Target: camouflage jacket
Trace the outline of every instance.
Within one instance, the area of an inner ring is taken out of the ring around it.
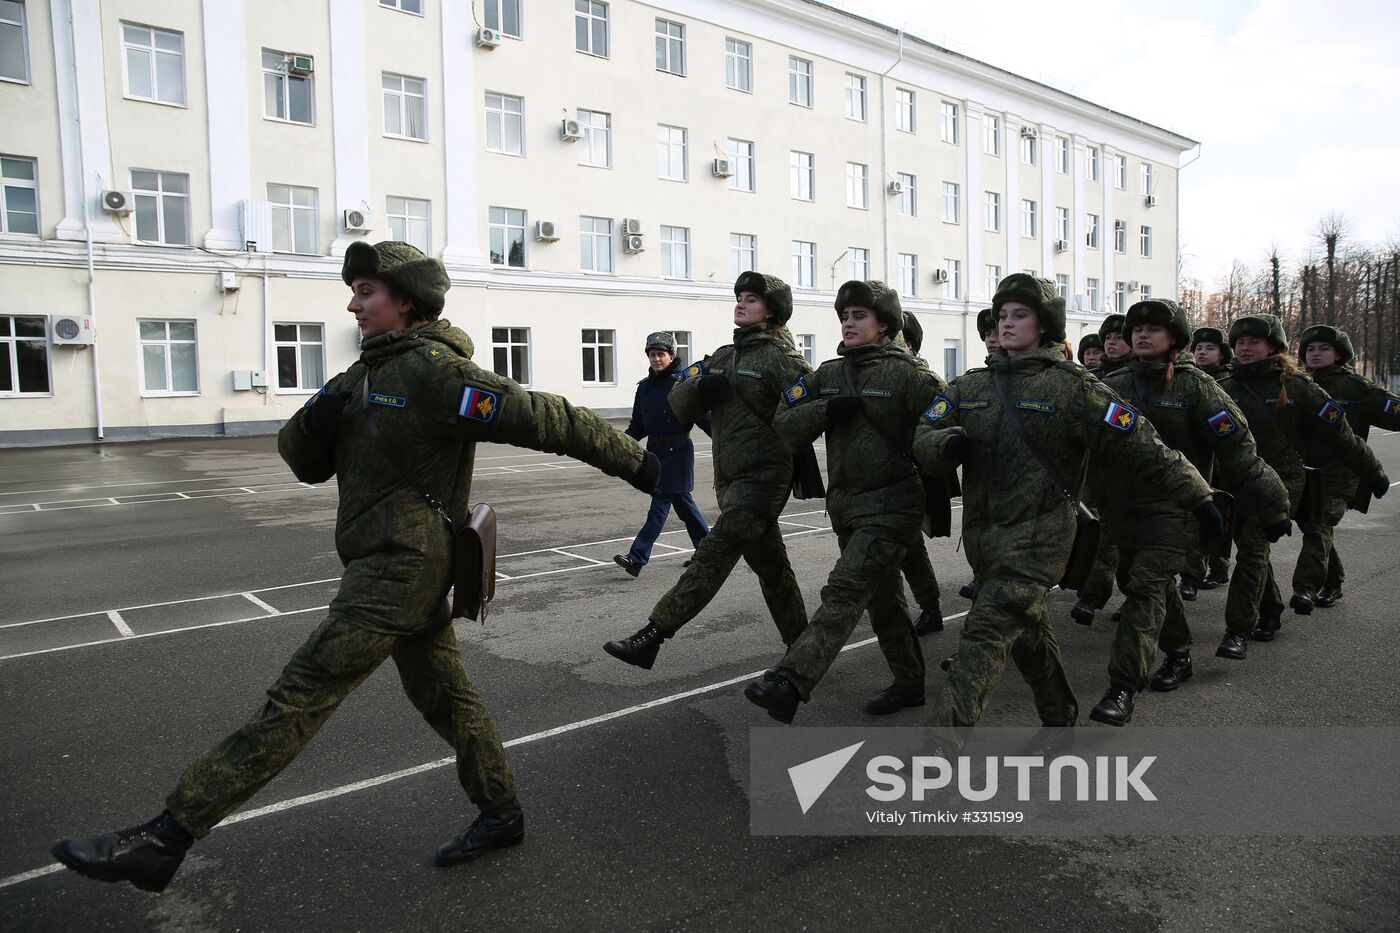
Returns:
[[[992,380],[1001,380],[1010,403],[1016,408],[1029,442],[1060,472],[1059,480],[1076,489],[1087,457],[1099,459],[1137,478],[1139,496],[1170,500],[1176,510],[1192,509],[1210,497],[1210,488],[1179,452],[1164,447],[1151,425],[1082,368],[1064,361],[1060,347],[1051,345],[1012,358],[1001,352],[990,359],[989,369],[965,372],[920,418],[913,449],[921,467],[932,474],[947,473],[956,465],[945,456],[946,444],[959,433],[977,440],[963,466],[963,538],[976,577],[1000,576],[1019,577],[1051,586],[1057,584],[1067,563],[1075,532],[1074,508],[1008,420]]]
[[[1217,382],[1196,366],[1188,353],[1183,353],[1174,360],[1173,383],[1165,386],[1166,362],[1148,362],[1134,358],[1126,367],[1109,376],[1105,382],[1153,424],[1164,444],[1181,451],[1203,476],[1212,479],[1215,486],[1239,497],[1241,506],[1257,516],[1265,528],[1289,516],[1289,494],[1276,473],[1258,455],[1256,443],[1239,408]],[[1136,480],[1118,470],[1104,471],[1104,481],[1110,488],[1103,502],[1110,503],[1135,494]]]
[[[772,428],[772,417],[784,390],[811,368],[779,330],[760,324],[735,330],[735,343],[721,347],[686,370],[686,379],[672,388],[669,399],[673,412],[683,421],[698,421],[708,409],[712,414],[711,437],[715,488],[720,509],[743,508],[774,518],[780,513],[792,488],[792,454]],[[699,378],[711,374],[726,376],[731,390],[711,408],[699,393]]]
[[[843,352],[840,357],[823,363],[814,373],[804,375],[786,390],[772,425],[790,448],[809,443],[825,432],[828,485],[827,506],[837,529],[859,524],[884,523],[916,537],[924,509],[924,496],[911,448],[917,418],[947,386],[941,378],[923,366],[904,348],[888,341]],[[831,398],[852,395],[852,385],[861,402],[861,412],[841,425],[830,425],[825,411]]]
[[[1314,381],[1325,390],[1335,403],[1341,407],[1354,434],[1363,441],[1368,440],[1370,430],[1373,425],[1392,431],[1400,430],[1400,398],[1346,366],[1334,365],[1310,373]],[[1358,475],[1333,456],[1324,451],[1313,452],[1307,461],[1308,465],[1320,467],[1326,471],[1326,487],[1329,493],[1349,498],[1354,494]]]

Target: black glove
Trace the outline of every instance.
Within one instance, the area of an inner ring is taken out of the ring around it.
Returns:
[[[1292,526],[1290,520],[1286,518],[1281,521],[1265,528],[1264,533],[1267,541],[1271,544],[1276,543],[1284,536],[1291,536],[1292,530]]]
[[[962,463],[978,445],[978,440],[966,434],[955,434],[945,443],[943,451],[943,458],[953,463]]]
[[[1223,515],[1210,499],[1193,508],[1193,513],[1202,528],[1204,534],[1209,538],[1218,538],[1224,535],[1225,529]]]
[[[304,426],[306,433],[312,436],[327,436],[335,433],[341,416],[350,398],[350,392],[336,392],[318,396],[307,411],[304,420]]]
[[[698,390],[701,397],[706,403],[712,405],[723,398],[728,394],[730,387],[728,380],[725,376],[718,374],[708,374],[700,378],[698,384]]]
[[[636,472],[628,481],[635,489],[654,496],[660,473],[660,461],[655,453],[647,451],[643,462]]]
[[[863,406],[861,398],[854,396],[842,395],[831,398],[827,403],[826,412],[828,423],[836,425],[842,424],[857,416],[861,411]]]
[[[1390,487],[1390,482],[1387,475],[1383,473],[1374,483],[1372,489],[1373,496],[1377,499],[1382,498],[1388,491]]]

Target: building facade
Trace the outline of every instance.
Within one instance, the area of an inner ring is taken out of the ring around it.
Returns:
[[[355,360],[358,337],[338,271],[348,242],[403,238],[444,261],[453,281],[444,315],[473,336],[477,363],[610,415],[629,411],[647,332],[673,329],[688,359],[728,341],[734,277],[753,267],[791,282],[797,307],[790,327],[814,364],[832,356],[840,335],[831,300],[847,278],[884,278],[923,322],[928,361],[951,378],[982,356],[973,321],[1002,275],[1027,270],[1056,280],[1070,305],[1072,338],[1139,297],[1176,294],[1177,165],[1195,141],[810,0],[304,0],[0,0],[0,445],[273,431],[330,376]]]

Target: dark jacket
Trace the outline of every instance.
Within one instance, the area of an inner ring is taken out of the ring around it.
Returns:
[[[1335,365],[1311,372],[1315,382],[1324,389],[1344,412],[1348,423],[1356,437],[1366,441],[1373,425],[1389,430],[1400,430],[1400,398],[1346,366]],[[1324,470],[1325,488],[1329,494],[1349,499],[1355,492],[1357,475],[1324,449],[1312,452],[1306,463]]]
[[[667,369],[659,373],[649,370],[648,375],[638,382],[631,419],[624,433],[638,440],[647,439],[646,449],[658,455],[661,470],[656,489],[661,494],[691,493],[694,486],[694,444],[689,436],[693,428],[698,427],[709,435],[711,420],[707,412],[694,422],[683,421],[674,414],[668,401],[670,390],[684,378],[684,370],[677,359]]]

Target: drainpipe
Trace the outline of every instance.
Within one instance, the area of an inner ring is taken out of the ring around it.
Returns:
[[[90,221],[90,212],[85,155],[83,148],[81,106],[81,86],[79,80],[75,32],[75,15],[70,1],[68,8],[70,48],[73,56],[73,72],[75,92],[75,118],[78,125],[77,133],[82,182],[83,223],[86,243],[88,315],[93,318],[94,339],[97,333],[95,283],[94,251]],[[95,338],[92,347],[92,362],[94,389],[96,438],[100,441],[105,437],[99,352],[100,343]]]
[[[880,76],[880,127],[881,131],[880,150],[880,185],[876,193],[882,205],[883,261],[884,270],[883,277],[884,282],[893,281],[891,274],[890,257],[891,221],[889,207],[889,197],[885,189],[889,177],[887,161],[887,103],[885,89],[885,79],[903,60],[903,29],[897,31],[898,57]]]
[[[263,256],[262,286],[262,370],[268,385],[264,387],[263,397],[265,407],[271,404],[271,391],[269,364],[270,364],[269,343],[271,339],[270,288],[268,269],[268,256],[265,252]]]

